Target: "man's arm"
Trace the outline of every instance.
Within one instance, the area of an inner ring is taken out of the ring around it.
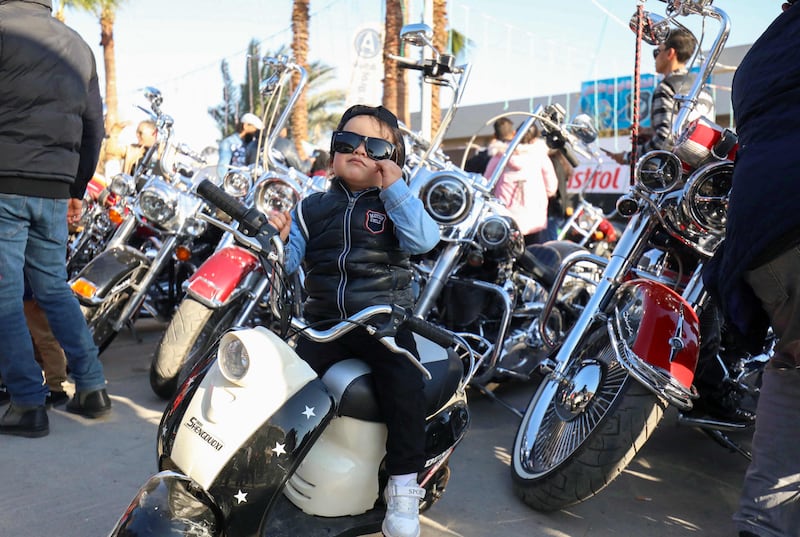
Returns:
[[[94,76],[90,80],[87,97],[87,107],[82,117],[83,123],[83,129],[80,150],[80,158],[76,178],[70,189],[70,198],[82,199],[88,184],[95,172],[98,162],[101,145],[105,134],[103,121],[102,100],[100,94],[98,79],[95,71]]]

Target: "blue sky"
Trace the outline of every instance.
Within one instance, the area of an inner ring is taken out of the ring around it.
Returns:
[[[121,117],[137,123],[144,116],[133,107],[141,102],[139,88],[152,85],[161,89],[164,97],[163,110],[175,118],[176,136],[198,149],[215,144],[219,133],[205,110],[222,100],[221,60],[228,59],[235,81],[243,78],[246,44],[254,38],[262,42],[262,52],[290,44],[291,0],[127,0],[118,12],[115,27],[117,70]],[[632,74],[635,37],[626,24],[636,9],[637,0],[449,0],[448,9],[451,25],[471,38],[475,44],[470,56],[474,68],[462,103],[473,104],[580,90],[581,81]],[[310,58],[337,67],[337,86],[347,89],[355,59],[353,36],[366,24],[383,24],[383,2],[379,0],[312,0]],[[780,11],[781,0],[715,0],[714,5],[726,12],[732,21],[728,45],[751,44]],[[102,78],[102,54],[99,45],[99,25],[93,16],[68,9],[65,21],[79,32],[95,50]],[[419,22],[422,15],[422,0],[411,0],[410,21]],[[665,4],[657,0],[647,0],[644,8],[663,15]],[[644,55],[643,72],[653,72],[652,57]],[[412,94],[412,109],[420,107]],[[713,37],[715,26],[707,28]]]

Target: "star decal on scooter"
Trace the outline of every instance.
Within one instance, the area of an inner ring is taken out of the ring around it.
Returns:
[[[278,456],[287,454],[286,453],[285,448],[285,444],[283,444],[276,442],[276,446],[271,450]]]
[[[305,411],[301,413],[306,416],[307,419],[309,419],[313,416],[315,416],[315,415],[314,411],[315,407],[311,407],[305,406]]]
[[[248,493],[243,492],[239,489],[237,494],[233,496],[237,499],[238,504],[245,503],[247,502],[247,495]]]

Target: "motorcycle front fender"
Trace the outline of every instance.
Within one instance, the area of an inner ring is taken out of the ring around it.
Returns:
[[[235,291],[245,277],[259,266],[259,262],[256,256],[245,249],[238,246],[229,246],[219,250],[206,260],[189,279],[186,293],[199,302],[213,309],[217,309],[226,305],[234,295]]]
[[[635,378],[679,408],[691,408],[691,400],[697,395],[692,385],[699,354],[700,331],[698,318],[693,308],[680,295],[661,283],[643,279],[635,279],[621,285],[616,294],[614,316],[609,325],[609,330],[616,343],[615,347],[621,363]]]
[[[203,537],[217,537],[222,535],[222,517],[212,498],[200,487],[193,483],[191,479],[181,474],[170,471],[165,471],[152,476],[141,488],[113,529],[108,537],[182,537],[188,535]]]
[[[69,282],[79,301],[86,306],[95,306],[105,298],[109,292],[127,276],[142,266],[147,266],[151,263],[142,252],[127,246],[108,248],[91,261]]]

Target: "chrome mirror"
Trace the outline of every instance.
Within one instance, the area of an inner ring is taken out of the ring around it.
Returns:
[[[144,97],[150,102],[153,107],[160,107],[163,101],[162,93],[156,88],[148,86],[144,88]]]
[[[656,46],[665,41],[670,31],[669,24],[669,20],[659,15],[645,11],[643,15],[644,22],[642,35],[643,40],[650,45]],[[629,27],[634,33],[638,33],[638,13],[636,13],[630,18]]]
[[[596,140],[598,135],[598,132],[591,118],[588,114],[580,114],[575,116],[568,127],[569,131],[586,144],[590,144]]]
[[[433,38],[433,31],[431,27],[423,23],[415,23],[403,26],[400,33],[400,39],[414,46],[427,46],[434,48],[432,40]]]

